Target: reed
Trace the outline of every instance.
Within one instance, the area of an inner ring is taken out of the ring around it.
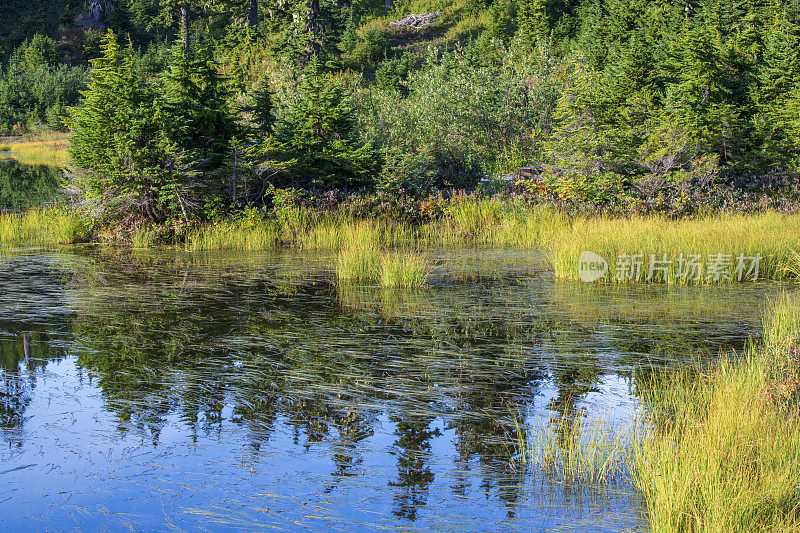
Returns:
[[[800,422],[798,415],[797,374],[796,343],[800,329],[800,302],[795,298],[785,297],[775,304],[765,320],[765,341],[759,348],[751,347],[742,359],[724,358],[711,369],[685,368],[657,374],[644,393],[649,408],[647,422],[651,429],[637,441],[632,450],[632,471],[635,484],[643,494],[651,528],[656,532],[687,531],[797,531],[800,527]],[[769,391],[785,390],[787,376],[792,376],[793,397],[773,396]]]
[[[44,207],[29,210],[23,213],[0,213],[0,244],[7,246],[45,245],[75,243],[86,239],[91,229],[91,223],[78,211],[70,208],[52,207]]]
[[[190,251],[212,251],[225,250],[258,251],[272,249],[280,245],[282,233],[281,228],[271,221],[237,221],[235,222],[220,222],[199,226],[188,232],[185,243],[185,248]]]

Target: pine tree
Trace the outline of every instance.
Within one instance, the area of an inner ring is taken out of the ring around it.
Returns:
[[[224,165],[235,128],[233,117],[228,108],[225,81],[218,73],[218,67],[208,48],[201,48],[197,54],[197,59],[187,61],[180,46],[173,49],[171,64],[164,77],[160,102],[157,113],[159,123],[163,124],[161,143],[168,178],[161,192],[161,199],[174,213],[180,208],[181,215],[188,220],[193,209],[198,207],[220,187],[222,183],[215,183],[213,171]]]
[[[136,75],[130,47],[121,48],[114,33],[109,30],[102,40],[102,56],[92,62],[92,74],[80,105],[70,110],[71,143],[70,154],[75,167],[76,185],[95,206],[99,215],[109,218],[143,217],[152,220],[160,219],[156,187],[161,178],[155,142],[159,135],[152,113],[154,96]]]
[[[800,85],[800,40],[798,36],[800,28],[788,20],[785,13],[780,12],[773,15],[773,23],[768,26],[765,33],[763,55],[758,74],[758,82],[753,91],[753,97],[757,111],[753,119],[754,125],[761,139],[760,154],[767,164],[788,164],[793,158],[798,146],[792,139],[792,111],[794,107],[791,103],[794,89]]]
[[[370,145],[360,139],[352,99],[348,90],[335,82],[330,75],[322,72],[316,62],[312,62],[301,77],[297,94],[284,96],[274,133],[266,138],[256,149],[255,156],[261,168],[275,171],[292,186],[307,187],[337,187],[364,184],[373,165],[373,156]]]
[[[666,82],[666,106],[683,120],[693,138],[699,140],[701,150],[718,154],[722,163],[737,163],[746,152],[751,139],[750,119],[751,107],[748,93],[751,80],[749,68],[736,47],[722,43],[718,28],[710,23],[706,25],[699,24],[695,27],[686,29],[674,45],[670,59],[664,66]]]
[[[597,96],[600,91],[599,75],[580,61],[575,61],[569,82],[569,88],[560,97],[553,116],[554,127],[549,139],[545,144],[545,151],[550,160],[545,173],[556,179],[575,179],[582,180],[609,170],[609,166],[606,158],[608,146],[597,118],[598,113]]]

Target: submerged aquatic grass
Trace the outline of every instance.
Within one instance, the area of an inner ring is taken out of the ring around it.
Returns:
[[[518,454],[524,464],[528,464],[559,483],[596,485],[621,482],[628,479],[631,436],[627,433],[615,431],[601,421],[584,424],[579,417],[564,417],[554,420],[548,420],[539,425],[524,426],[515,416]]]
[[[724,358],[711,369],[685,368],[657,373],[644,393],[649,409],[647,421],[650,431],[638,439],[632,451],[632,471],[635,484],[643,494],[651,527],[656,532],[689,531],[798,531],[800,523],[800,419],[796,394],[787,398],[769,394],[792,371],[796,381],[798,361],[789,356],[796,349],[800,327],[800,301],[795,297],[785,297],[773,306],[765,321],[765,339],[762,346],[750,348],[742,359]]]
[[[10,246],[60,244],[69,244],[85,240],[91,228],[91,224],[81,212],[75,209],[63,207],[44,207],[32,209],[22,213],[0,213],[0,244]]]

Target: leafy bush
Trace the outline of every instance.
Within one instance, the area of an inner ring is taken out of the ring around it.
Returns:
[[[356,63],[362,66],[373,66],[380,62],[388,53],[390,49],[389,45],[381,30],[374,28],[367,30],[358,42],[351,54]]]
[[[546,62],[521,61],[512,47],[504,50],[499,56],[486,58],[467,52],[445,53],[440,59],[436,51],[431,51],[424,68],[409,75],[410,94],[406,99],[394,89],[375,92],[373,100],[378,120],[372,122],[372,134],[384,140],[388,163],[397,168],[412,168],[414,164],[398,164],[395,158],[403,156],[428,159],[440,186],[470,187],[484,174],[504,174],[536,162],[539,156],[540,140],[534,133],[548,129],[557,96],[557,86]]]

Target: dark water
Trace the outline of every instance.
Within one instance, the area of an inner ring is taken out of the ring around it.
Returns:
[[[63,173],[59,168],[42,165],[23,165],[11,159],[4,159],[0,153],[0,210],[13,210],[34,207],[54,200],[61,195],[60,191]]]
[[[647,368],[739,348],[757,334],[766,299],[778,292],[778,286],[757,284],[710,287],[607,287],[555,281],[536,253],[455,252],[439,254],[431,286],[423,291],[385,291],[372,286],[339,290],[331,281],[331,259],[323,255],[263,254],[248,257],[68,250],[0,255],[0,527],[6,531],[77,530],[482,531],[644,531],[638,496],[628,486],[574,487],[547,478],[515,461],[515,413],[531,422],[565,414],[627,425],[637,405],[636,386]]]

